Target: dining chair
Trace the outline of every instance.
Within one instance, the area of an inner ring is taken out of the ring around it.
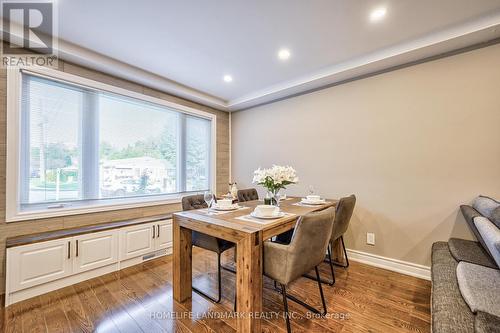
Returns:
[[[350,196],[341,198],[336,207],[336,212],[332,221],[333,225],[332,231],[328,247],[327,248],[327,257],[323,260],[329,264],[332,278],[329,282],[329,280],[321,279],[321,282],[333,286],[335,283],[335,279],[334,266],[339,266],[345,268],[349,267],[349,263],[343,237],[343,235],[347,230],[354,208],[356,200],[355,194]],[[332,260],[332,249],[335,242],[340,238],[346,260],[346,264],[340,264]],[[304,277],[315,280],[315,277],[305,273]]]
[[[335,283],[335,278],[334,273],[333,266],[339,266],[345,268],[349,267],[349,263],[343,236],[347,230],[353,213],[356,201],[356,196],[353,194],[349,196],[341,198],[337,204],[335,218],[333,223],[333,227],[328,248],[328,257],[324,260],[329,263],[332,276],[333,283]],[[346,262],[345,264],[341,264],[333,261],[331,257],[331,252],[335,243],[339,239],[340,239],[344,254]]]
[[[290,243],[287,245],[269,241],[264,242],[263,257],[264,275],[272,279],[276,282],[280,284],[280,291],[282,294],[287,328],[287,332],[291,332],[291,327],[290,323],[287,298],[303,306],[312,312],[323,315],[327,314],[327,308],[323,292],[320,275],[318,268],[319,264],[323,262],[325,252],[328,246],[333,225],[332,222],[336,210],[332,207],[321,211],[307,214],[300,218],[297,223]],[[318,286],[323,307],[323,311],[318,310],[306,303],[287,293],[286,286],[314,268],[315,269]]]
[[[243,202],[247,201],[258,200],[259,198],[257,190],[254,188],[250,188],[248,189],[238,190],[237,193],[237,197],[239,202]]]
[[[196,246],[217,253],[217,271],[218,293],[217,298],[212,297],[194,286],[191,287],[194,291],[216,303],[219,303],[221,299],[221,254],[225,251],[235,246],[234,243],[205,234],[196,231],[192,231],[192,246]],[[206,208],[208,208],[207,204],[204,200],[204,195],[190,195],[182,198],[182,207],[183,211]]]

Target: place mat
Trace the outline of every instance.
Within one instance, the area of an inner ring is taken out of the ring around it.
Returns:
[[[256,218],[250,215],[246,215],[234,218],[236,219],[248,222],[251,222],[263,224],[267,224],[272,223],[278,220],[286,217],[295,216],[296,214],[291,213],[287,213],[285,212],[283,217],[278,218],[274,219],[262,219]]]
[[[242,210],[248,209],[251,207],[242,206],[241,207],[235,210],[221,211],[216,210],[212,209],[209,210],[208,208],[201,209],[198,211],[209,215],[221,215],[229,213],[236,212]]]
[[[326,201],[324,203],[318,204],[312,205],[314,204],[307,204],[300,202],[298,202],[291,205],[293,205],[305,207],[316,207],[321,206],[332,202]]]

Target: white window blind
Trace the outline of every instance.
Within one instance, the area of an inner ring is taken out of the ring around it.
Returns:
[[[192,115],[158,104],[80,85],[24,73],[22,77],[19,157],[20,161],[19,180],[20,188],[19,209],[23,211],[77,207],[130,199],[137,201],[161,198],[192,191],[196,192],[209,190],[211,186],[212,120]]]

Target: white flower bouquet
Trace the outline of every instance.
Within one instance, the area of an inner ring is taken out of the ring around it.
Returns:
[[[266,188],[272,195],[275,200],[279,191],[286,188],[286,186],[292,184],[296,184],[299,180],[297,176],[294,168],[290,166],[281,166],[273,165],[272,168],[267,169],[263,169],[259,168],[254,171],[254,175],[253,182]]]

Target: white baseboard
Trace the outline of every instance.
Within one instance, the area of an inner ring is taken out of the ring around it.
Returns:
[[[430,280],[431,274],[430,267],[399,260],[385,257],[373,254],[351,249],[347,249],[349,260],[355,261],[369,265],[389,270],[403,274],[408,275],[427,280]]]

